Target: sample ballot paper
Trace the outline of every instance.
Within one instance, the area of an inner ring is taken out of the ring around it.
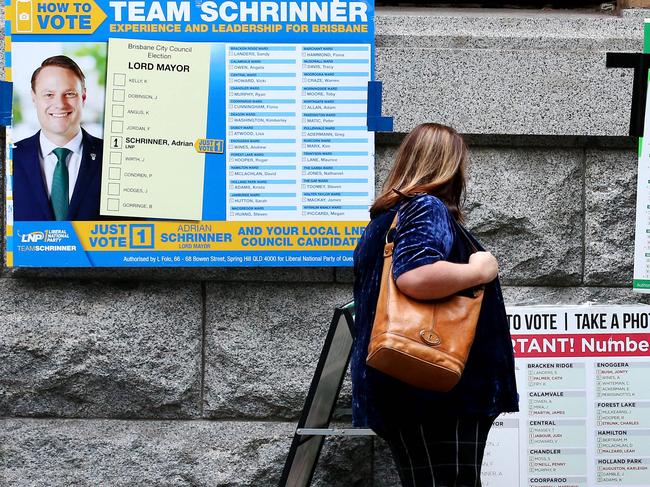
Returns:
[[[199,43],[161,42],[141,40],[109,39],[105,130],[110,133],[109,143],[104,144],[103,160],[110,163],[103,166],[102,183],[102,214],[109,215],[201,220],[205,156],[196,150],[194,142],[206,136],[210,66],[210,45]]]

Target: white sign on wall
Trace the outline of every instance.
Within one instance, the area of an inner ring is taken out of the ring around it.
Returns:
[[[644,129],[643,137],[639,139],[638,170],[636,207],[635,242],[633,288],[636,292],[650,293],[650,144],[650,110],[649,106],[650,96],[647,96],[645,102]],[[644,36],[647,40],[650,26],[650,21],[646,20],[644,24]]]
[[[490,434],[484,460],[482,475],[484,487],[603,487],[614,485],[633,487],[650,487],[650,306],[636,305],[632,306],[536,306],[507,308],[516,360],[517,381],[520,398],[520,413],[499,416]]]

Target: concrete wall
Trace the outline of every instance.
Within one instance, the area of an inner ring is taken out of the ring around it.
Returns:
[[[0,485],[15,486],[267,486],[276,485],[334,307],[350,300],[352,275],[349,269],[96,270],[5,270],[0,282]],[[646,300],[631,292],[636,168],[635,142],[626,136],[631,96],[631,72],[604,69],[605,51],[641,51],[643,10],[618,17],[572,14],[384,9],[377,14],[376,76],[384,82],[384,114],[394,116],[397,134],[377,136],[377,180],[382,181],[401,136],[420,121],[451,123],[467,136],[472,152],[467,207],[469,225],[500,259],[507,303],[628,303]],[[314,486],[395,486],[396,482],[385,446],[371,438],[328,440]],[[349,408],[349,383],[339,404]]]

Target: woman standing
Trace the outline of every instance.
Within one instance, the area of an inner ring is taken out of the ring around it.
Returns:
[[[455,230],[456,222],[461,222],[465,185],[466,144],[454,129],[438,124],[422,124],[414,129],[401,144],[383,189],[371,208],[371,219],[355,251],[354,258],[355,339],[351,359],[353,390],[353,419],[355,426],[372,428],[389,443],[403,486],[480,487],[480,471],[487,435],[494,420],[500,413],[519,410],[515,383],[513,351],[501,292],[497,276],[498,268],[496,260],[489,252],[480,251],[470,255],[468,245]],[[385,237],[397,211],[398,216],[393,255],[393,276],[401,292],[417,299],[443,298],[478,285],[486,285],[474,342],[461,380],[450,392],[442,393],[417,389],[366,366],[367,350],[379,292]],[[476,248],[482,250],[479,244],[472,238]]]

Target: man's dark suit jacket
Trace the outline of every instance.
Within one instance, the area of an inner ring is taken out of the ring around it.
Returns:
[[[17,143],[13,151],[13,187],[14,221],[50,221],[55,219],[53,210],[48,195],[46,185],[42,175],[39,157],[40,144],[39,139],[40,131],[34,135]],[[82,159],[77,179],[66,220],[70,221],[91,220],[99,220],[101,174],[102,170],[102,158],[103,140],[90,135],[82,129]]]

